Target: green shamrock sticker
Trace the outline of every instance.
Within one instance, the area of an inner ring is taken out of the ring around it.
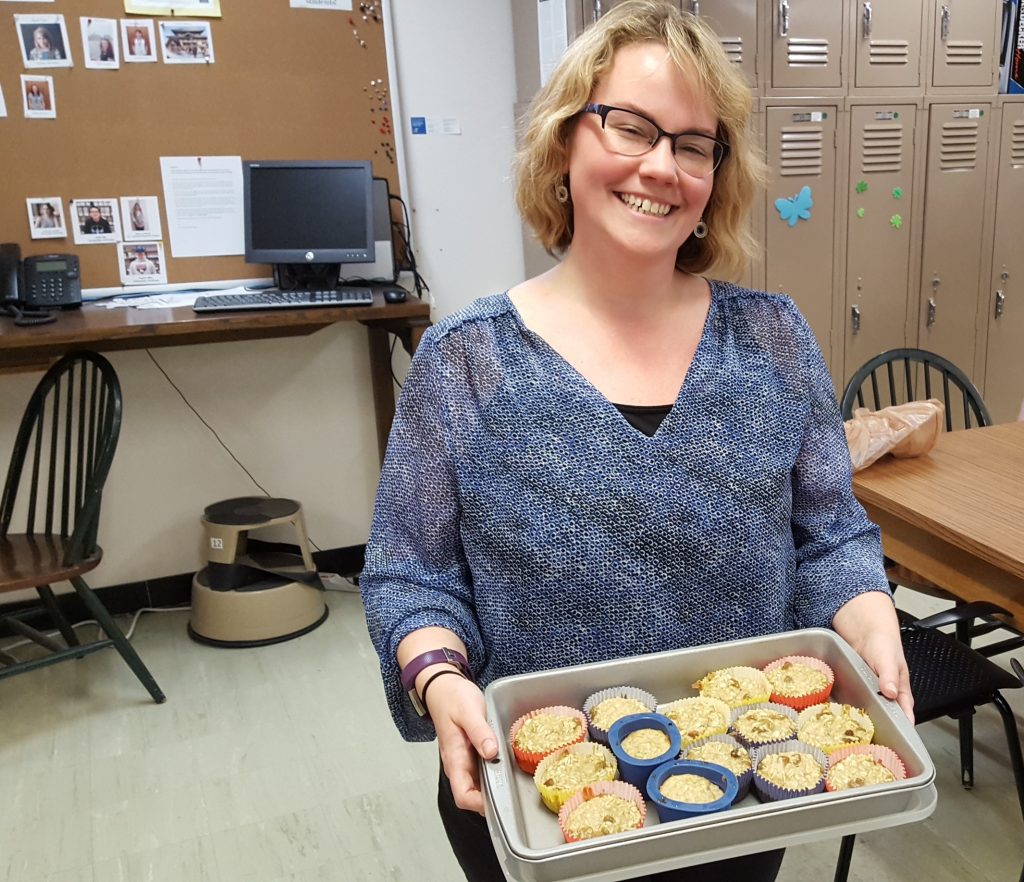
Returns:
[[[856,184],[855,189],[858,194],[862,194],[868,190],[868,185],[865,180],[861,180]]]
[[[898,200],[902,198],[903,194],[903,191],[901,187],[895,187],[892,191],[893,198]]]
[[[862,207],[856,209],[856,214],[858,218],[863,218],[865,215],[865,209]]]
[[[890,225],[895,229],[900,229],[903,223],[902,218],[899,214],[893,214],[890,219]]]

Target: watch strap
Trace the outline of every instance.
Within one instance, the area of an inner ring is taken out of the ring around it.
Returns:
[[[459,652],[446,646],[423,653],[413,658],[401,671],[401,681],[403,689],[407,692],[413,692],[417,676],[427,667],[434,664],[445,663],[453,665],[458,668],[467,679],[475,680],[466,658]]]

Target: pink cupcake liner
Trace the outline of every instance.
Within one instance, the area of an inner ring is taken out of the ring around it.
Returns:
[[[816,747],[797,740],[792,740],[785,742],[769,744],[754,750],[751,757],[754,768],[753,787],[756,794],[761,801],[778,801],[823,792],[825,779],[828,771],[828,759],[824,751]],[[777,785],[763,777],[757,770],[762,759],[769,755],[795,751],[810,754],[822,769],[822,774],[814,786],[797,790],[793,790]]]
[[[587,719],[579,709],[563,706],[551,706],[533,710],[517,719],[509,729],[509,740],[517,763],[522,770],[528,774],[533,775],[536,771],[537,766],[544,757],[563,747],[586,740],[588,723]],[[559,716],[573,717],[580,722],[580,736],[567,744],[558,745],[550,750],[539,753],[525,751],[518,747],[515,742],[516,736],[526,721],[541,714],[548,714]]]
[[[646,818],[646,803],[643,796],[637,788],[624,781],[599,782],[586,786],[567,800],[559,811],[558,820],[565,842],[571,842],[582,841],[571,836],[567,830],[567,823],[572,811],[586,801],[596,796],[605,795],[614,795],[633,802],[638,808],[640,815],[640,822],[635,829],[643,828]]]
[[[742,746],[751,749],[773,743],[782,742],[795,739],[796,735],[798,714],[793,708],[773,702],[764,702],[755,704],[742,706],[733,709],[728,734],[732,735]],[[763,741],[756,741],[746,737],[740,732],[735,729],[735,723],[740,717],[749,712],[758,709],[772,710],[782,714],[793,722],[793,732],[784,736]]]
[[[683,748],[679,755],[679,759],[698,759],[691,754],[699,747],[709,742],[717,742],[725,744],[732,748],[744,749],[750,757],[750,750],[730,734],[713,735],[698,740]],[[734,805],[742,800],[748,795],[753,777],[753,763],[750,768],[741,773],[735,773],[739,787],[737,794],[733,802]],[[699,759],[702,762],[714,764],[711,760]]]
[[[904,780],[907,774],[905,765],[896,752],[884,745],[870,744],[868,745],[853,745],[841,748],[829,754],[828,760],[830,772],[842,760],[854,754],[864,754],[879,762],[892,773],[897,781]],[[831,787],[826,773],[825,790],[829,792],[838,792],[836,788]],[[843,790],[852,788],[840,788]]]
[[[627,686],[619,686],[600,690],[594,693],[587,698],[583,706],[583,711],[586,716],[590,739],[606,745],[608,745],[608,730],[600,728],[591,721],[591,711],[601,702],[610,698],[628,698],[640,701],[646,708],[648,712],[654,712],[657,705],[655,697],[650,693],[637,687]]]
[[[823,689],[800,696],[790,696],[781,694],[773,690],[770,701],[786,705],[800,711],[813,705],[827,701],[834,685],[835,676],[831,667],[821,660],[813,657],[793,655],[780,658],[766,665],[762,670],[766,675],[771,671],[775,670],[787,662],[799,663],[825,674],[828,682]]]

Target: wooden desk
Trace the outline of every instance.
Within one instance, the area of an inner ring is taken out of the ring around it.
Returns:
[[[942,434],[932,452],[920,458],[900,460],[885,458],[854,476],[854,490],[871,519],[880,526],[885,554],[964,600],[988,600],[1009,609],[1020,627],[1024,628],[1024,423],[1014,423]]]
[[[166,309],[107,308],[90,303],[77,310],[63,312],[54,324],[17,328],[11,319],[0,319],[0,371],[48,367],[49,363],[72,349],[83,348],[101,351],[114,351],[239,340],[308,335],[324,327],[341,321],[358,321],[368,328],[371,377],[379,451],[382,459],[395,410],[388,332],[396,334],[411,357],[430,322],[430,305],[413,298],[401,304],[385,304],[378,291],[374,306],[207,313],[196,313],[189,307]]]

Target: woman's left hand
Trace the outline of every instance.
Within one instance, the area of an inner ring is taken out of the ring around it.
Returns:
[[[910,688],[909,675],[900,637],[898,620],[890,598],[882,592],[874,591],[859,595],[846,603],[836,614],[832,622],[833,629],[849,643],[878,676],[881,694],[896,701],[913,724],[914,720],[913,708],[914,702]]]

